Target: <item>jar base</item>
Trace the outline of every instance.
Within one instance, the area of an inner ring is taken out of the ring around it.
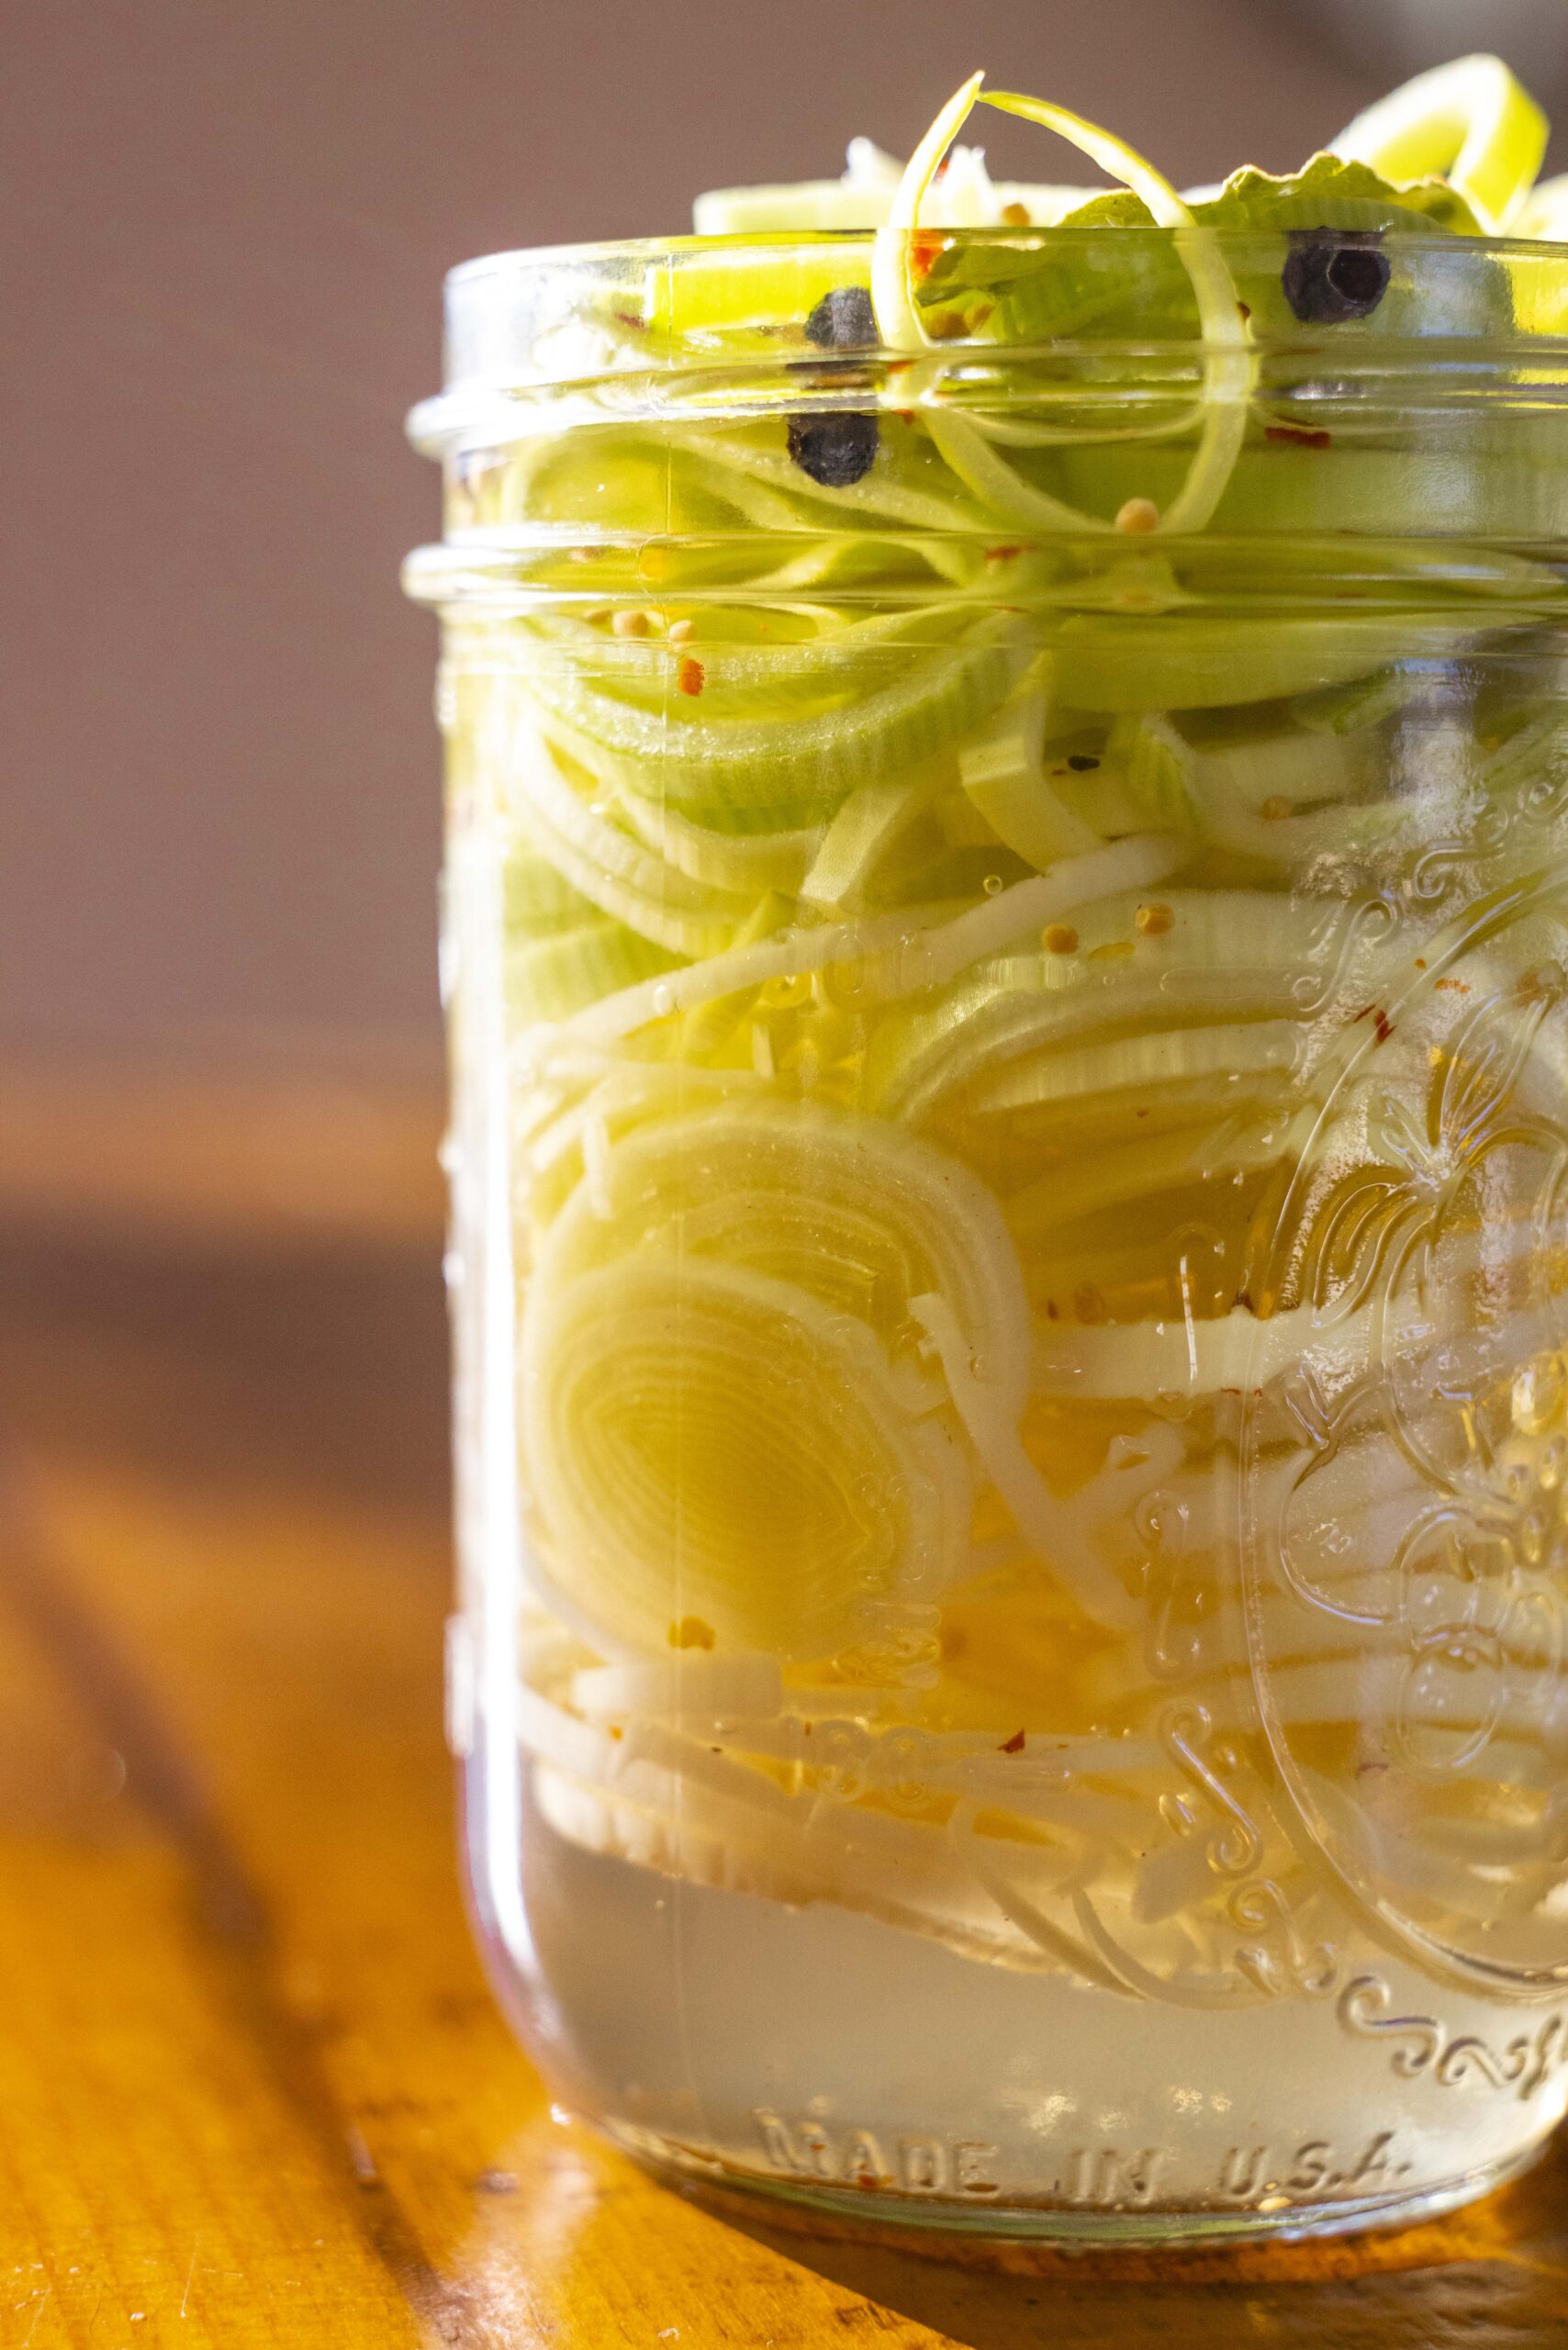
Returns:
[[[601,2125],[613,2143],[666,2184],[687,2190],[697,2187],[756,2207],[757,2219],[780,2203],[838,2235],[898,2231],[940,2256],[945,2238],[956,2247],[979,2241],[1086,2253],[1097,2248],[1152,2251],[1283,2244],[1403,2229],[1440,2218],[1519,2178],[1541,2159],[1551,2142],[1551,2132],[1525,2149],[1423,2188],[1334,2201],[1292,2202],[1282,2208],[1136,2206],[1090,2210],[1053,2202],[968,2203],[884,2188],[874,2192],[809,2185],[740,2168],[644,2132]]]

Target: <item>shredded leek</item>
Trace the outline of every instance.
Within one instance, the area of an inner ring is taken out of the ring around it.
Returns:
[[[1406,182],[1440,173],[1467,201],[1488,233],[1507,233],[1536,179],[1548,140],[1547,119],[1498,57],[1476,53],[1422,73],[1358,116],[1332,143],[1336,154],[1364,162],[1385,177]]]
[[[914,1295],[933,1289],[947,1302],[969,1354],[980,1361],[1016,1416],[1028,1387],[1028,1318],[1014,1248],[994,1200],[969,1170],[924,1142],[881,1121],[764,1100],[754,1107],[705,1108],[642,1127],[615,1148],[596,1197],[582,1193],[555,1225],[543,1266],[554,1280],[657,1243],[682,1256],[717,1256],[790,1283],[897,1338]]]
[[[1567,725],[1552,636],[1563,607],[1550,351],[1473,463],[1457,397],[1440,431],[1347,391],[1437,330],[1465,349],[1554,330],[1550,256],[1497,258],[1474,231],[1562,226],[1533,106],[1495,61],[1466,61],[1397,92],[1301,171],[1184,197],[1124,142],[1052,104],[965,84],[903,166],[860,145],[846,181],[702,198],[702,240],[589,307],[572,431],[505,435],[457,487],[466,561],[450,673],[461,1102],[499,1028],[490,1204],[509,1247],[476,1250],[503,1353],[510,1265],[518,1268],[517,1462],[526,1523],[519,1729],[541,1815],[559,1835],[638,1865],[779,1900],[852,1906],[968,1955],[1215,2013],[1312,1989],[1365,1879],[1392,1887],[1377,1931],[1471,1991],[1564,1962],[1559,1790],[1568,1768],[1549,1539],[1568,1448],[1568,1262],[1558,1244],[1568,1097]],[[980,103],[1064,136],[1115,184],[1112,194],[1002,188],[956,137]],[[1302,307],[1341,240],[1355,266]],[[1300,1947],[1257,1926],[1277,1898]],[[1177,379],[1137,354],[1187,352]]]
[[[1047,699],[1038,689],[1016,697],[960,750],[958,761],[963,789],[1000,840],[1043,873],[1063,857],[1083,854],[1096,844],[1092,826],[1064,805],[1045,772],[1044,744],[1047,723]]]
[[[1182,232],[1177,244],[1196,296],[1205,354],[1204,416],[1199,442],[1187,479],[1154,527],[1169,534],[1202,529],[1224,494],[1245,434],[1253,375],[1249,337],[1236,286],[1215,240],[1194,227],[1192,213],[1166,179],[1123,141],[1061,107],[1014,93],[981,93],[982,75],[975,75],[943,108],[913,154],[873,254],[873,289],[882,340],[896,350],[928,346],[909,286],[910,240],[919,226],[924,198],[945,154],[977,101],[1022,117],[1066,138],[1112,177],[1141,196],[1159,225]],[[1093,515],[1025,484],[994,453],[975,425],[933,407],[927,421],[933,439],[955,472],[1000,513],[1032,529],[1099,532],[1114,528],[1112,518]]]

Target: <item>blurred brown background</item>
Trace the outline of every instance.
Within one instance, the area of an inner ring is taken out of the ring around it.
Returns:
[[[359,1191],[405,1104],[429,1102],[440,1080],[432,960],[438,771],[430,708],[434,629],[398,594],[398,558],[435,527],[435,479],[403,446],[401,413],[437,382],[441,273],[463,256],[513,244],[681,229],[702,185],[834,173],[856,130],[903,151],[955,83],[976,65],[1113,122],[1186,183],[1247,160],[1284,168],[1328,137],[1421,42],[1421,7],[1371,0],[1339,13],[1338,46],[1306,0],[12,0],[0,93],[0,218],[12,471],[3,640],[9,654],[0,834],[0,1161],[58,1204],[175,1181],[215,1206],[271,1151],[273,1187]],[[1518,33],[1533,0],[1426,9],[1437,52]],[[1015,124],[987,129],[1004,167],[1047,178],[1072,166]],[[226,1091],[232,1113],[207,1128],[201,1169],[188,1160],[187,1084]],[[286,1147],[255,1080],[294,1090]]]

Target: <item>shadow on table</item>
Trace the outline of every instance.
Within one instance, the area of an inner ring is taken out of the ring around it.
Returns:
[[[456,2265],[461,2291],[517,2342],[675,2342],[680,2350],[796,2350],[863,2338],[900,2350],[1216,2350],[1253,2344],[1299,2350],[1568,2350],[1568,2137],[1529,2177],[1467,2210],[1414,2230],[1327,2243],[1170,2254],[1069,2254],[971,2243],[940,2257],[895,2228],[836,2229],[788,2207],[702,2189],[672,2192],[578,2127],[559,2130],[542,2115],[514,2138],[476,2185],[474,2223]]]
[[[1467,2212],[1405,2232],[1328,2243],[1172,2254],[1068,2254],[1014,2246],[965,2245],[957,2259],[915,2251],[888,2229],[861,2239],[809,2232],[804,2215],[760,2219],[737,2199],[700,2195],[694,2199],[753,2241],[968,2350],[1009,2350],[1037,2343],[1066,2350],[1114,2344],[1114,2350],[1174,2350],[1190,2344],[1214,2350],[1253,2340],[1285,2350],[1564,2350],[1568,2343],[1568,2133],[1532,2174]]]
[[[438,1249],[308,1245],[226,1249],[196,1237],[122,1248],[110,1237],[10,1227],[0,1218],[0,1408],[33,1448],[47,1451],[63,1443],[103,1462],[127,1463],[194,1490],[266,1477],[445,1520],[449,1460],[446,1331]]]

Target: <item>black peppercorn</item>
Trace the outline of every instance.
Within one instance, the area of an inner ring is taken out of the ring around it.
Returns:
[[[827,487],[846,487],[861,479],[874,462],[879,443],[879,424],[875,413],[829,411],[792,415],[787,423],[790,456],[812,479]],[[874,308],[868,289],[853,285],[832,289],[816,303],[804,323],[806,339],[825,352],[848,352],[874,347],[878,339]],[[846,372],[856,381],[855,370],[843,366],[819,371],[802,369],[824,389]]]
[[[864,286],[854,285],[833,289],[820,299],[806,319],[804,330],[808,340],[822,349],[861,349],[874,346],[878,339],[875,314],[869,292]]]
[[[846,487],[858,481],[869,470],[877,453],[879,433],[876,415],[853,412],[819,413],[791,416],[788,421],[788,442],[790,457],[812,479],[827,487]]]
[[[1391,268],[1387,256],[1379,249],[1378,232],[1338,231],[1325,228],[1291,231],[1290,252],[1282,274],[1282,291],[1295,318],[1305,323],[1327,324],[1365,317],[1378,307],[1390,283]]]

